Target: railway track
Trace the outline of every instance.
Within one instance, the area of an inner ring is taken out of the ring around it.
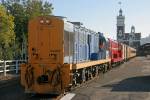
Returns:
[[[66,95],[64,94],[62,94],[58,96],[56,95],[47,95],[33,94],[29,94],[31,95],[26,95],[25,99],[22,100],[59,100],[64,96]],[[15,77],[17,78],[8,79],[4,79],[6,80],[2,79],[0,81],[0,90],[2,89],[6,89],[4,88],[8,89],[10,87],[15,87],[16,85],[20,85],[19,77]]]
[[[19,77],[15,78],[7,80],[1,80],[0,83],[0,89],[3,88],[13,85],[17,84],[18,82],[19,84]]]

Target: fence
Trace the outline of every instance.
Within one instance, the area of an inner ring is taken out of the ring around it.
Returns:
[[[19,66],[21,63],[27,62],[24,60],[11,60],[1,61],[0,59],[0,74],[3,73],[5,77],[7,73],[7,72],[11,72],[15,71],[15,72],[17,75],[20,69]]]

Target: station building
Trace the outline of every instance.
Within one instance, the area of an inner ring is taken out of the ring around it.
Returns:
[[[119,15],[117,17],[117,40],[118,42],[126,44],[132,47],[137,48],[140,46],[141,37],[141,33],[136,33],[135,31],[135,27],[133,26],[131,27],[131,31],[128,33],[125,32],[125,16],[121,13],[123,12],[121,8],[119,11]]]

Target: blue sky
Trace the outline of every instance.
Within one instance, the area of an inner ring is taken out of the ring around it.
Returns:
[[[123,15],[125,15],[125,28],[126,32],[130,32],[130,29],[133,24],[135,26],[135,30],[136,32],[140,32],[142,33],[142,37],[145,37],[149,35],[150,33],[150,0],[48,0],[46,1],[50,1],[53,5],[54,9],[53,14],[59,16],[66,16],[68,20],[75,21],[79,21],[83,23],[85,27],[89,28],[93,30],[102,32],[106,35],[104,36],[110,37],[114,39],[116,39],[116,17],[120,8],[120,5],[117,3],[120,1],[122,2],[121,8],[123,9]]]

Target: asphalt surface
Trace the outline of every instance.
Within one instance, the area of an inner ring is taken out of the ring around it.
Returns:
[[[148,59],[144,57],[137,57],[133,59],[132,59],[128,62],[127,62],[122,65],[115,68],[100,76],[94,80],[83,86],[72,91],[71,93],[75,94],[75,96],[71,99],[74,100],[150,100],[150,59]],[[20,86],[20,84],[19,79],[17,80],[11,84],[7,85],[4,87],[0,88],[0,100],[46,100],[51,96],[47,95],[30,95],[30,96],[25,94],[24,91],[23,87]]]
[[[143,57],[136,57],[128,62],[108,72],[102,76],[101,76],[97,79],[93,81],[89,84],[85,85],[80,88],[79,88],[72,92],[73,94],[74,92],[75,96],[72,100],[150,100],[150,59]]]

